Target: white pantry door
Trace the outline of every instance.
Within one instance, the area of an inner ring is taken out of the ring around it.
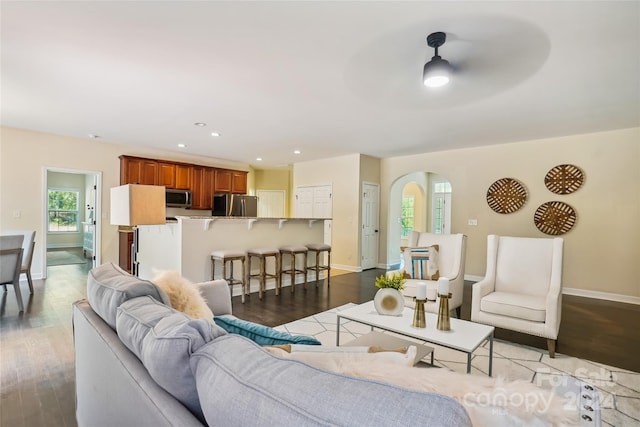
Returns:
[[[258,217],[269,218],[281,218],[285,217],[285,208],[286,192],[282,190],[257,190],[256,194],[258,198],[258,211],[257,213]]]
[[[361,268],[366,269],[376,268],[378,260],[379,226],[379,184],[363,183],[362,200],[362,215]]]

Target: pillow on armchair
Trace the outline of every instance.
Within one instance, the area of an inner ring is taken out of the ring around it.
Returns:
[[[432,246],[407,248],[404,251],[405,272],[411,275],[411,278],[415,279],[432,280],[438,280],[440,276],[438,263],[439,253],[439,245],[430,245]]]

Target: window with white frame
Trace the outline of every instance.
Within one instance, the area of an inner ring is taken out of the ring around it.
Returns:
[[[436,234],[446,234],[450,233],[450,220],[451,186],[449,182],[433,182],[432,215],[432,232]]]
[[[60,233],[73,232],[79,232],[79,206],[80,194],[79,190],[71,189],[58,189],[50,188],[48,191],[48,232]]]
[[[409,234],[414,228],[415,203],[415,199],[413,195],[403,195],[402,200],[401,232],[401,238],[407,238]]]

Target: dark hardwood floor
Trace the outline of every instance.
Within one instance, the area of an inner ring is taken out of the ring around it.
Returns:
[[[87,268],[84,264],[48,267],[48,279],[34,281],[35,293],[30,296],[25,282],[22,287],[26,313],[19,314],[13,291],[9,285],[7,294],[0,291],[0,426],[75,426],[74,361],[71,316],[71,303],[86,296],[85,290]],[[640,306],[577,297],[565,296],[563,300],[563,314],[557,351],[566,354],[622,368],[640,372],[640,329],[637,324],[640,319]],[[372,299],[377,289],[372,281],[385,270],[370,270],[362,272],[332,276],[330,288],[322,280],[317,288],[313,282],[308,284],[306,290],[298,284],[293,295],[286,287],[279,297],[269,290],[263,300],[259,300],[257,294],[252,294],[243,305],[238,297],[233,298],[234,314],[241,318],[273,326],[285,323],[351,302],[359,303]],[[529,336],[497,330],[496,337],[545,349],[545,342]],[[467,283],[462,310],[462,318],[468,319],[470,315],[471,283]]]
[[[556,350],[557,352],[633,371],[640,372],[640,309],[640,305],[621,303],[603,300],[563,295],[561,325]],[[308,283],[306,292],[301,284],[297,285],[294,295],[286,287],[279,297],[272,291],[267,292],[265,297],[262,301],[257,298],[257,294],[252,294],[243,306],[239,297],[233,297],[233,308],[235,316],[271,326],[276,326],[350,302],[361,303],[371,300],[377,290],[373,284],[376,276],[384,274],[385,270],[373,269],[362,272],[339,275],[331,278],[331,286],[327,287],[325,280],[317,288],[314,283]],[[497,328],[495,334],[496,338],[543,349],[547,348],[546,339]],[[461,319],[470,320],[472,291],[473,282],[466,281],[461,314]]]

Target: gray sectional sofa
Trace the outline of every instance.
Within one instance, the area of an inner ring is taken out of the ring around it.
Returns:
[[[151,283],[129,275],[113,264],[106,264],[90,271],[87,286],[88,300],[74,303],[73,321],[76,368],[76,416],[79,426],[251,426],[255,425],[300,426],[314,425],[371,426],[427,425],[432,426],[471,426],[466,410],[453,399],[441,395],[412,391],[379,382],[336,374],[296,361],[275,357],[250,340],[223,330],[207,320],[194,320],[171,308],[166,295]],[[231,314],[230,294],[227,283],[222,280],[198,284],[215,316]]]

